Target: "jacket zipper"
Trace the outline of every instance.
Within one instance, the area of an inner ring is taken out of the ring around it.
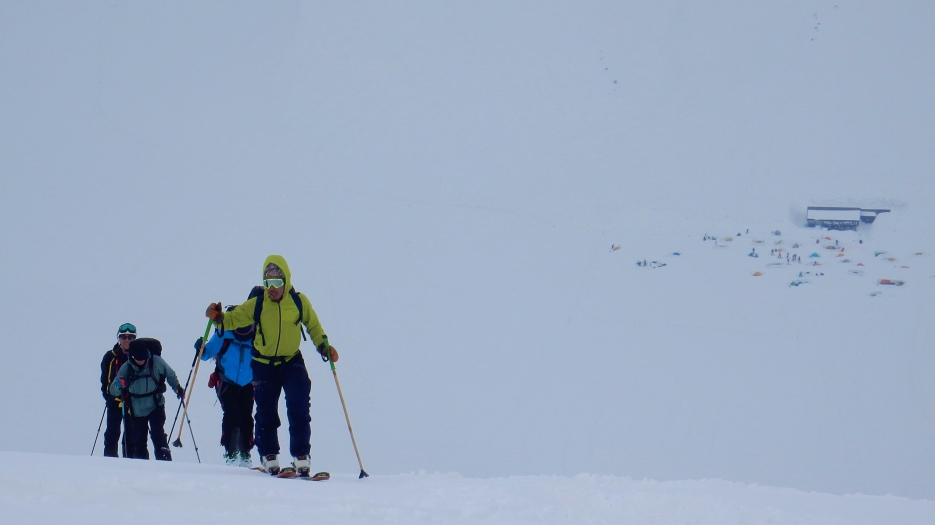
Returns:
[[[242,380],[241,375],[242,366],[243,362],[244,354],[245,347],[242,345],[240,345],[240,356],[238,364],[237,380],[238,384]]]
[[[277,303],[279,314],[279,330],[277,336],[277,341],[275,355],[277,358],[280,345],[282,329],[282,318],[281,301]]]

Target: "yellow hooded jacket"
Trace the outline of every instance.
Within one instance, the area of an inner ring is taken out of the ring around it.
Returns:
[[[279,255],[270,255],[263,264],[264,278],[266,265],[273,263],[283,271],[285,279],[285,292],[280,302],[273,302],[265,290],[260,319],[264,337],[255,337],[254,346],[262,358],[253,357],[262,362],[266,361],[263,357],[292,359],[297,353],[302,340],[301,327],[297,320],[304,324],[309,335],[316,347],[327,339],[318,317],[309,300],[304,294],[298,294],[303,306],[302,311],[303,318],[299,321],[299,310],[288,292],[292,287],[290,270],[284,258]],[[251,298],[223,316],[223,321],[219,326],[226,330],[232,330],[253,324],[256,298]]]

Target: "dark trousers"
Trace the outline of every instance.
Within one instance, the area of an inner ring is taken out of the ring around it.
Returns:
[[[106,401],[107,417],[106,415],[107,423],[104,435],[104,457],[118,457],[118,445],[120,440],[121,430],[123,419],[122,409],[119,402],[111,398]],[[126,450],[124,450],[124,456],[126,456]]]
[[[301,352],[290,360],[278,365],[264,364],[254,360],[251,363],[256,406],[255,425],[256,446],[260,455],[279,454],[280,450],[277,431],[281,424],[278,412],[279,396],[284,391],[289,425],[290,443],[290,452],[293,456],[308,455],[310,451],[311,420],[310,411],[310,394],[311,384]]]
[[[221,444],[229,454],[238,452],[249,453],[254,445],[253,433],[254,429],[253,409],[254,403],[254,388],[252,384],[242,386],[222,380],[215,389],[223,411],[222,422]]]
[[[166,415],[164,406],[159,406],[146,417],[126,416],[127,434],[127,457],[138,459],[149,459],[149,454],[147,446],[147,432],[149,433],[154,445],[154,455],[157,460],[171,461],[171,453],[168,447],[168,438],[164,430]]]

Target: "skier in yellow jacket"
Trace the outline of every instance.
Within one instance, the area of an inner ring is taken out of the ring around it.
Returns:
[[[205,313],[222,330],[232,330],[256,324],[253,359],[251,363],[256,404],[255,427],[255,442],[264,468],[272,475],[280,475],[278,429],[281,424],[278,412],[279,395],[284,391],[290,436],[290,452],[293,457],[292,466],[299,476],[309,477],[310,461],[310,395],[311,383],[299,345],[305,337],[304,327],[324,360],[338,361],[338,354],[330,344],[316,313],[307,297],[295,291],[291,283],[291,274],[285,259],[279,255],[270,255],[264,263],[263,272],[264,295],[249,299],[229,312],[223,312],[220,303],[212,303]]]

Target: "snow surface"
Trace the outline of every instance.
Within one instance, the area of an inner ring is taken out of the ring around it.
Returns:
[[[364,464],[375,477],[406,472],[457,472],[469,478],[553,475],[573,486],[581,473],[661,480],[718,479],[838,494],[858,493],[935,499],[935,308],[935,183],[935,68],[935,3],[804,0],[695,2],[420,2],[383,1],[241,4],[208,1],[147,4],[0,1],[0,410],[0,450],[88,455],[102,410],[97,367],[123,321],[164,342],[166,360],[184,378],[210,301],[241,302],[258,279],[264,257],[281,252],[290,263],[297,289],[308,294],[341,358],[338,370]],[[311,358],[314,465],[349,473],[357,466],[332,377],[325,365]],[[841,259],[803,225],[807,205],[892,209],[854,235],[828,235],[847,246]],[[189,412],[205,463],[220,464],[220,413],[202,370]],[[801,268],[768,257],[779,241],[803,243]],[[853,517],[862,498],[814,497],[842,503],[833,511]],[[177,463],[196,462],[186,429]],[[121,469],[211,469],[112,462]],[[880,279],[905,281],[903,286],[880,286]]]
[[[518,476],[474,480],[457,474],[418,473],[374,476],[361,481],[351,474],[335,475],[330,481],[321,483],[273,479],[245,468],[6,452],[0,454],[0,519],[5,523],[90,523],[127,521],[140,524],[183,523],[234,525],[298,520],[326,524],[403,523],[514,524],[622,523],[741,524],[890,525],[927,525],[935,521],[935,502],[876,496],[841,496],[711,480],[658,482],[609,476]]]

